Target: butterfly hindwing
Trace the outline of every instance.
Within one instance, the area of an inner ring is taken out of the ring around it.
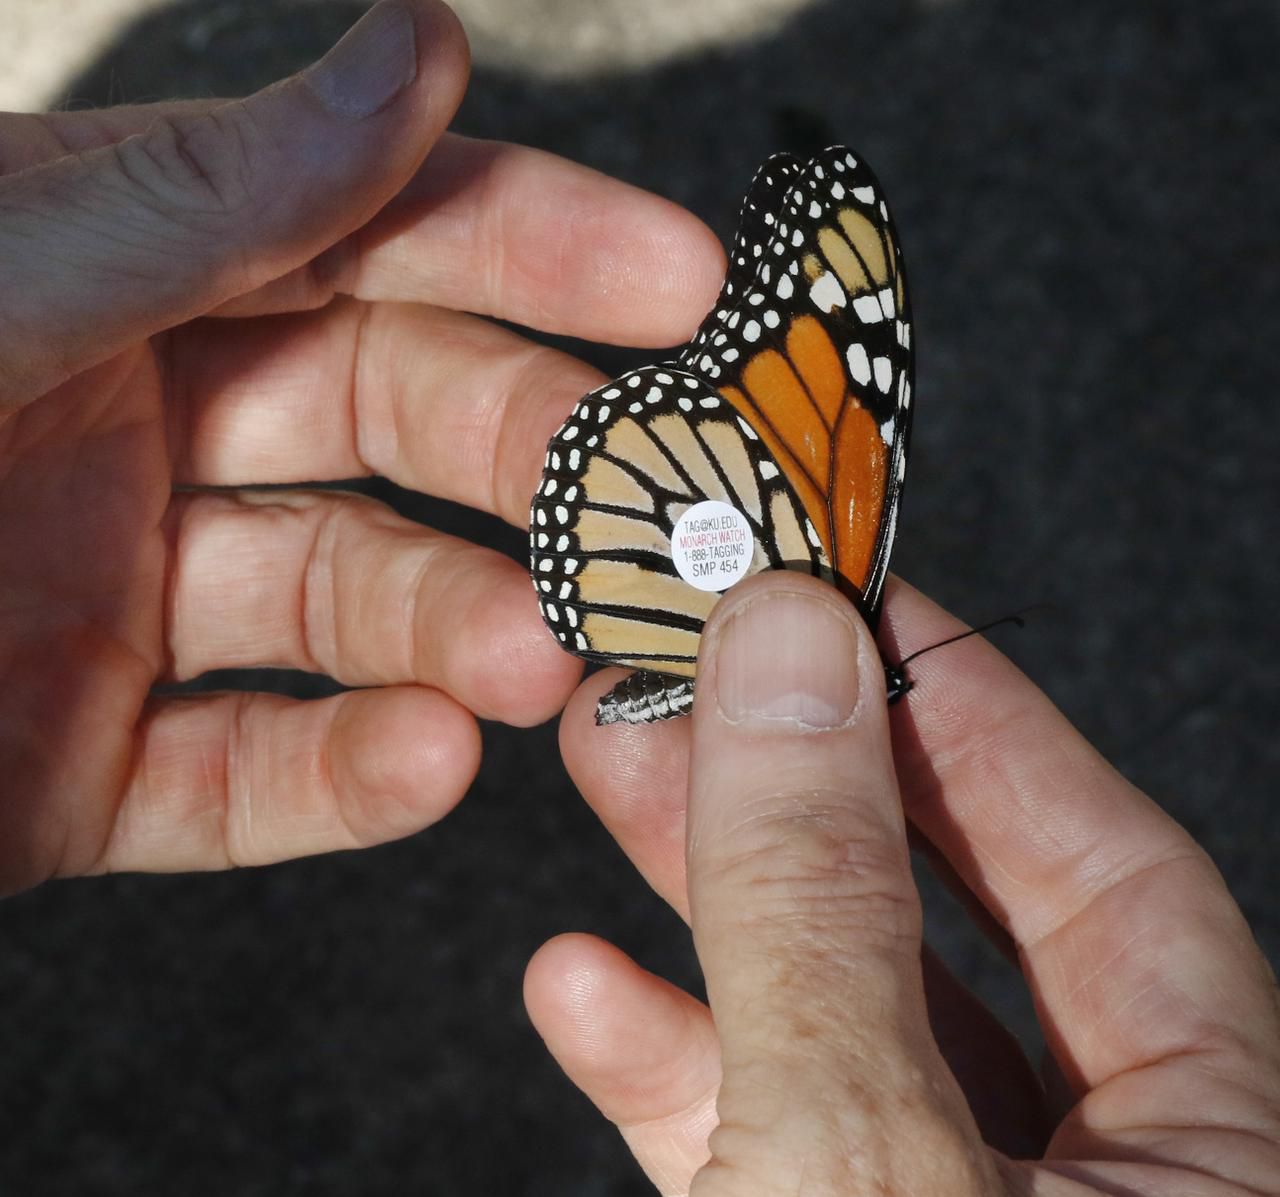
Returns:
[[[745,516],[753,539],[749,572],[797,566],[819,574],[825,564],[792,493],[761,442],[717,392],[703,380],[671,364],[638,369],[586,395],[549,444],[543,477],[533,503],[531,537],[533,573],[544,618],[564,647],[586,658],[688,678],[694,675],[700,629],[719,595],[690,586],[681,578],[671,556],[674,523],[693,504],[712,499],[727,503]]]
[[[597,720],[641,722],[678,715],[689,709],[700,629],[719,595],[685,582],[672,560],[672,535],[678,519],[691,505],[711,498],[729,504],[745,518],[754,540],[748,574],[767,568],[798,568],[835,581],[874,620],[894,535],[909,433],[912,366],[910,310],[897,238],[882,191],[869,169],[844,147],[832,147],[805,164],[782,154],[764,163],[748,191],[720,298],[676,361],[631,372],[585,396],[549,445],[544,476],[533,504],[530,554],[544,617],[565,648],[590,659],[641,669],[601,701]]]

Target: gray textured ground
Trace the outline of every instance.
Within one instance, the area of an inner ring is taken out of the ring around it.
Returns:
[[[788,139],[835,136],[862,149],[893,196],[914,287],[919,347],[918,416],[897,570],[970,619],[1047,599],[1057,610],[1007,642],[1012,652],[1123,770],[1194,831],[1217,859],[1273,960],[1280,957],[1274,875],[1277,843],[1277,498],[1280,259],[1280,15],[1270,0],[1039,5],[997,0],[936,4],[836,0],[814,3],[769,35],[670,60],[628,49],[621,68],[583,79],[546,64],[547,24],[584,7],[510,2],[504,41],[481,59],[459,128],[543,145],[675,197],[726,233],[753,165]],[[519,978],[525,959],[546,936],[571,927],[607,934],[653,968],[690,984],[695,970],[673,918],[649,897],[577,802],[556,761],[553,731],[491,730],[483,773],[465,805],[439,828],[398,846],[227,876],[120,878],[50,886],[0,906],[0,1190],[15,1194],[501,1193],[615,1195],[647,1192],[622,1149],[544,1056],[520,1009]],[[169,6],[125,29],[63,93],[93,101],[247,90],[321,51],[357,10],[351,3],[210,2]],[[930,915],[934,938],[973,983],[1025,1029],[1026,1003],[990,956],[944,906]],[[519,550],[520,536],[454,510],[419,502],[413,510]],[[564,41],[597,46],[579,24]]]

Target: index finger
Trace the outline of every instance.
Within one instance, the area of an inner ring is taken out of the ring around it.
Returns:
[[[724,275],[724,252],[714,234],[697,218],[674,202],[549,153],[526,147],[449,135],[439,142],[407,187],[371,224],[355,235],[356,249],[350,292],[363,300],[408,300],[498,317],[544,331],[596,341],[635,346],[668,346],[687,339],[713,299]]]
[[[701,221],[671,201],[549,153],[521,146],[445,133],[398,196],[370,222],[305,265],[219,308],[218,314],[240,316],[317,308],[340,293],[363,299],[417,302],[494,316],[543,331],[617,344],[666,347],[690,336],[723,278],[724,253],[717,239]],[[183,101],[94,111],[0,115],[0,175],[118,142],[146,130],[164,115],[196,116],[225,101]]]
[[[1038,1003],[1047,1040],[1069,1079],[1083,1092],[1138,1068],[1193,1059],[1205,1045],[1227,1047],[1236,1067],[1253,1068],[1279,1033],[1271,972],[1214,865],[1186,831],[1112,768],[1034,685],[992,646],[976,640],[952,651],[933,654],[912,667],[918,684],[912,700],[895,708],[891,727],[906,815],[951,863],[967,887],[1013,936]],[[900,645],[927,644],[958,631],[957,621],[896,579],[886,600],[885,638]],[[1125,1110],[1155,1126],[1168,1112]]]

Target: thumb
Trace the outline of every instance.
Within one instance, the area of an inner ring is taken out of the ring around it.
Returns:
[[[302,265],[369,219],[406,183],[451,118],[465,88],[468,66],[467,42],[456,19],[440,0],[382,0],[319,64],[246,99],[199,110],[161,108],[145,133],[0,179],[0,411],[23,403],[141,339],[205,312]]]
[[[688,816],[688,881],[695,941],[723,1054],[724,1075],[718,1109],[722,1129],[711,1140],[725,1192],[792,1191],[799,1166],[816,1191],[872,1191],[939,1193],[985,1192],[973,1171],[981,1157],[978,1131],[930,1035],[921,974],[921,909],[910,871],[905,829],[891,754],[882,667],[872,637],[851,606],[829,586],[797,574],[768,573],[745,582],[719,604],[703,636],[694,713]],[[937,1189],[915,1169],[920,1158],[950,1170]],[[755,1188],[735,1187],[734,1178],[754,1177]]]

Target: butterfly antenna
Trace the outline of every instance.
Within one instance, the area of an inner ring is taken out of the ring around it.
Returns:
[[[885,665],[886,684],[889,704],[895,703],[914,687],[914,683],[907,675],[905,666],[920,656],[940,648],[1006,624],[1012,624],[1020,628],[1025,627],[1026,617],[1030,612],[1047,608],[1047,604],[1037,604],[1002,616],[913,652],[894,665]]]

